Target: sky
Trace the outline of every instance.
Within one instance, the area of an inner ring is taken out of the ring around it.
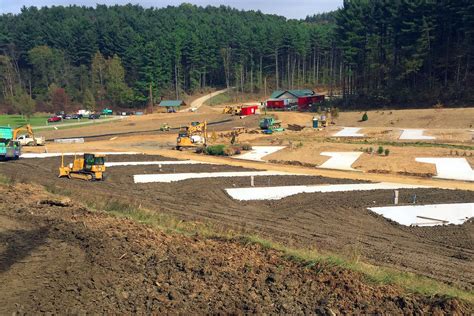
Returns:
[[[22,6],[35,6],[40,7],[44,6],[61,5],[65,6],[74,4],[76,5],[95,6],[97,3],[110,5],[131,3],[134,4],[139,4],[145,7],[164,7],[170,5],[178,5],[183,2],[191,3],[202,6],[211,5],[216,6],[225,5],[240,9],[251,10],[259,10],[265,13],[281,15],[290,18],[301,19],[313,14],[331,11],[341,7],[343,0],[101,0],[6,0],[0,0],[0,13],[20,13]]]

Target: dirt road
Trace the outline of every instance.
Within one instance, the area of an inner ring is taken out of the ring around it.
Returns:
[[[221,90],[210,93],[195,100],[190,104],[190,107],[191,109],[195,108],[196,110],[200,108],[204,103],[213,97],[226,92],[230,89],[224,89],[222,90]],[[179,112],[187,112],[190,110],[188,109],[184,109]]]

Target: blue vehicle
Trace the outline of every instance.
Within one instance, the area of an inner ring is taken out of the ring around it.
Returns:
[[[0,160],[9,160],[13,159],[14,160],[19,159],[21,152],[21,145],[19,141],[13,140],[13,130],[9,127],[0,127]]]

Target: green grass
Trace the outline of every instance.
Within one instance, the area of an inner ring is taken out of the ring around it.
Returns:
[[[37,131],[45,131],[54,129],[55,126],[59,127],[62,129],[67,129],[87,126],[90,125],[100,124],[110,122],[108,119],[102,117],[94,122],[90,121],[86,118],[84,118],[81,120],[64,120],[60,122],[52,123],[47,124],[47,120],[50,116],[41,115],[37,115],[33,116],[28,120],[20,115],[0,115],[0,126],[9,126],[15,128],[22,125],[29,124],[34,128],[36,127],[49,126],[48,128],[42,128]],[[90,122],[90,124],[76,124],[79,123],[83,123],[85,122]]]
[[[226,92],[219,94],[211,98],[205,102],[205,105],[209,105],[213,106],[218,105],[229,103],[233,103],[234,99],[233,98],[229,93],[230,92]]]
[[[117,200],[95,201],[86,203],[90,208],[107,212],[117,217],[129,219],[167,233],[176,233],[190,236],[197,235],[207,238],[220,239],[238,242],[245,244],[259,244],[262,248],[279,251],[284,258],[301,263],[307,267],[311,267],[319,263],[325,265],[334,266],[360,273],[367,282],[378,285],[393,285],[401,287],[410,293],[417,293],[429,296],[440,295],[459,298],[473,305],[474,301],[474,293],[460,289],[426,277],[393,269],[371,265],[360,261],[358,255],[350,258],[327,252],[320,252],[315,250],[291,248],[256,235],[242,234],[223,227],[218,227],[209,223],[201,223],[179,220],[171,215],[154,212],[133,203],[126,203]]]
[[[0,126],[9,126],[13,128],[17,127],[22,125],[29,124],[33,126],[45,126],[48,118],[50,116],[40,115],[30,117],[27,121],[26,117],[24,117],[20,115],[0,115]]]

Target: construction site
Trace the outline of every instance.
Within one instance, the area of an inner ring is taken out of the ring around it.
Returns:
[[[267,100],[235,104],[209,105],[208,101],[226,89],[196,97],[188,106],[178,102],[166,103],[167,112],[123,117],[109,122],[41,130],[27,126],[17,130],[5,127],[1,130],[6,161],[0,163],[1,191],[0,210],[0,263],[2,278],[0,313],[162,313],[279,313],[292,314],[399,313],[468,314],[473,313],[474,261],[474,109],[385,110],[362,112],[343,112],[324,106],[324,95],[301,90],[277,91]]]

